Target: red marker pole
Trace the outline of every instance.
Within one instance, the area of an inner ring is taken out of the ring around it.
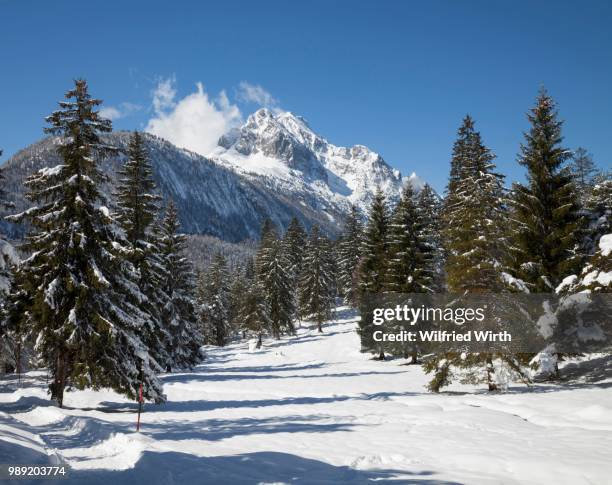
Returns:
[[[139,432],[140,428],[140,419],[142,410],[143,400],[143,381],[142,383],[143,377],[142,364],[141,362],[140,371],[140,377],[139,392],[138,399],[139,405],[138,409],[137,428],[137,432]]]

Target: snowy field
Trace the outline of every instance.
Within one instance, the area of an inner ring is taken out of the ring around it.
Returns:
[[[296,337],[267,342],[262,350],[250,353],[246,342],[209,350],[209,359],[192,373],[170,374],[163,377],[169,402],[160,406],[146,404],[141,433],[135,433],[136,405],[110,392],[68,392],[65,410],[52,406],[46,394],[45,372],[31,372],[23,379],[21,389],[13,377],[0,380],[0,462],[45,463],[68,462],[73,469],[70,479],[55,483],[118,484],[246,484],[269,483],[325,484],[351,483],[488,484],[612,484],[612,382],[609,363],[591,362],[590,378],[599,382],[575,379],[565,386],[545,385],[512,388],[505,394],[488,394],[481,388],[458,385],[437,396],[424,391],[427,378],[419,367],[402,365],[402,360],[380,363],[360,353],[355,320],[346,309],[339,309],[334,323],[326,326],[324,335],[302,328]],[[572,364],[576,371],[584,364]]]

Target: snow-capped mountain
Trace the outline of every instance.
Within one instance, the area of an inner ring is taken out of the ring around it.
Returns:
[[[208,158],[178,147],[158,137],[146,134],[145,141],[157,184],[163,197],[174,199],[179,211],[183,232],[210,235],[232,242],[257,238],[264,218],[269,217],[284,230],[295,215],[308,227],[318,223],[329,235],[337,235],[351,203],[355,203],[365,212],[374,190],[379,186],[394,200],[398,197],[402,184],[408,180],[418,186],[420,182],[416,176],[404,178],[377,154],[362,146],[347,148],[334,146],[312,131],[303,119],[289,113],[275,114],[264,108],[251,115],[243,126],[221,137],[217,148]],[[23,182],[28,175],[43,167],[61,163],[56,151],[58,139],[46,138],[18,152],[4,165],[5,187],[18,212],[30,206],[24,195]],[[129,132],[115,132],[107,137],[108,143],[118,148],[120,154],[101,163],[102,169],[109,175],[110,183],[102,190],[111,195],[114,177],[124,160],[129,138]],[[0,230],[12,237],[23,236],[23,227],[12,226],[2,220]]]
[[[402,184],[409,180],[418,188],[423,184],[415,174],[403,179],[400,172],[391,168],[380,155],[361,145],[350,147],[335,146],[313,131],[304,119],[289,112],[274,113],[268,109],[262,108],[251,115],[243,126],[221,137],[218,148],[210,154],[211,158],[253,179],[261,181],[277,190],[289,191],[306,203],[316,202],[314,208],[325,212],[332,218],[334,211],[344,213],[352,202],[366,212],[375,189],[379,186],[392,199],[396,199],[401,191]]]

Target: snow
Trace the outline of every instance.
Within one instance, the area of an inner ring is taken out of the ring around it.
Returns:
[[[565,277],[556,289],[555,292],[559,294],[575,285],[578,279],[577,275],[572,275]]]
[[[600,238],[599,245],[601,252],[603,256],[607,256],[611,254],[612,252],[612,234],[608,234],[604,235]]]
[[[605,287],[612,283],[612,272],[606,272],[595,270],[586,274],[582,281],[583,286],[588,286],[592,284],[597,283]]]
[[[220,348],[207,347],[208,360],[191,372],[162,375],[168,402],[161,405],[145,404],[141,433],[135,433],[136,404],[107,390],[67,392],[64,410],[50,406],[45,390],[45,371],[29,372],[19,389],[15,378],[0,379],[0,456],[24,462],[62,460],[72,466],[72,478],[63,483],[128,483],[132,484],[215,483],[231,484],[282,483],[327,484],[384,482],[407,483],[531,484],[535,483],[578,484],[609,482],[612,466],[609,455],[612,444],[612,369],[597,361],[598,382],[574,381],[570,387],[539,383],[531,388],[510,386],[508,393],[485,393],[482,387],[457,384],[438,396],[424,391],[428,379],[419,366],[405,366],[402,360],[379,362],[360,352],[354,313],[340,307],[322,335],[308,327],[299,328],[298,335],[276,341],[264,340],[263,348],[253,352],[251,342],[243,341]]]
[[[419,191],[425,184],[414,172],[408,177],[402,177],[400,172],[391,168],[379,154],[362,145],[343,147],[333,145],[312,130],[304,119],[289,112],[273,112],[264,108],[250,115],[243,126],[225,135],[209,156],[218,163],[233,170],[261,181],[272,187],[314,202],[313,209],[318,203],[329,205],[344,213],[348,211],[349,203],[355,203],[365,212],[368,208],[374,191],[379,187],[392,199],[399,198],[403,183],[410,183]]]
[[[516,278],[510,274],[502,271],[501,276],[503,281],[507,283],[510,286],[524,293],[529,293],[529,289],[523,280]]]

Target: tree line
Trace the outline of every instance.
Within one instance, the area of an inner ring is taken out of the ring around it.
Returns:
[[[385,359],[385,351],[401,356],[407,350],[400,345],[372,341],[372,319],[368,307],[359,297],[368,294],[401,293],[511,293],[515,292],[572,294],[582,291],[610,293],[612,265],[606,235],[611,233],[612,209],[612,180],[609,173],[597,173],[592,159],[583,148],[573,152],[563,147],[562,126],[555,103],[543,89],[527,116],[530,123],[517,162],[526,169],[526,181],[514,183],[508,190],[504,184],[504,177],[496,171],[494,154],[484,143],[471,116],[466,116],[459,129],[453,148],[449,178],[444,199],[435,198],[427,186],[415,197],[410,187],[406,187],[399,203],[392,210],[381,191],[376,194],[363,230],[350,218],[341,245],[345,248],[343,261],[352,262],[342,275],[344,295],[361,309],[360,336],[363,351],[376,353],[380,359]],[[534,354],[504,352],[485,353],[440,353],[429,356],[423,366],[433,377],[428,387],[436,392],[459,375],[470,375],[469,370],[482,369],[472,374],[474,380],[487,382],[490,390],[497,389],[494,362],[503,362],[513,377],[529,382],[528,369],[537,366]],[[556,374],[562,354],[554,352]],[[418,362],[414,350],[410,360]]]

